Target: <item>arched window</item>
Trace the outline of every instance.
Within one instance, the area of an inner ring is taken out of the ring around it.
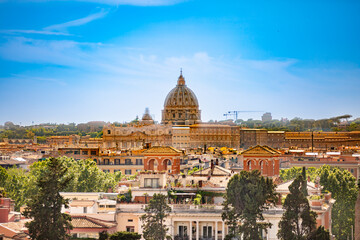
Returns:
[[[260,164],[260,171],[263,176],[264,173],[264,163],[265,165],[264,161],[261,161]]]

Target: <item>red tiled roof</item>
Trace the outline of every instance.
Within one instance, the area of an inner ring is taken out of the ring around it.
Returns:
[[[111,228],[117,226],[115,225],[117,224],[104,221],[87,216],[83,216],[77,215],[79,216],[72,216],[71,224],[73,225],[73,228]]]

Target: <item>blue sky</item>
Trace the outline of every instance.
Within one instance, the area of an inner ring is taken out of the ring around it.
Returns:
[[[161,112],[166,95],[175,85],[181,67],[187,84],[198,96],[203,121],[224,119],[223,114],[229,110],[270,111],[274,118],[286,117],[290,119],[295,117],[320,119],[345,114],[360,118],[360,1],[264,1],[158,0],[64,0],[60,1],[44,0],[0,0],[0,124],[9,121],[25,124],[48,122],[67,123],[97,120],[122,122],[131,120],[143,114],[145,107],[149,107],[156,120],[161,121]],[[240,118],[260,119],[262,112],[240,114]]]

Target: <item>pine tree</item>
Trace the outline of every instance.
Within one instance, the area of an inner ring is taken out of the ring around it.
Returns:
[[[148,240],[164,240],[166,236],[168,229],[165,224],[165,220],[171,211],[171,208],[167,204],[167,196],[160,194],[154,194],[148,205],[144,209],[147,214],[141,215],[141,219],[143,222],[143,237]]]
[[[290,192],[287,196],[284,203],[283,207],[285,211],[279,224],[279,231],[277,235],[280,239],[289,240],[287,239],[298,240],[303,240],[307,239],[310,234],[316,229],[316,212],[311,211],[309,203],[303,192],[304,181],[302,176],[298,176],[289,187]]]
[[[222,217],[229,227],[229,233],[226,237],[227,240],[242,235],[244,240],[261,240],[260,232],[271,226],[271,223],[261,223],[264,219],[262,212],[266,209],[268,209],[271,204],[275,204],[278,198],[277,194],[275,192],[275,185],[271,179],[262,177],[259,171],[256,170],[251,172],[243,171],[239,174],[234,175],[230,180],[227,186]]]
[[[29,234],[32,239],[41,240],[54,240],[69,239],[68,231],[72,229],[71,222],[71,217],[67,214],[61,212],[62,205],[68,206],[68,202],[58,193],[66,188],[71,179],[65,176],[68,169],[64,165],[63,160],[58,158],[48,158],[44,171],[37,180],[36,184],[38,188],[38,192],[29,200],[27,207],[24,213],[25,216],[34,220],[26,224],[29,230]]]

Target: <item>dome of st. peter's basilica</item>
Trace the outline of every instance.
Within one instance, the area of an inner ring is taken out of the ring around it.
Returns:
[[[164,103],[164,109],[162,112],[162,123],[166,124],[181,125],[190,125],[201,122],[201,115],[197,98],[193,91],[185,85],[185,80],[181,72],[178,79],[177,86],[170,91],[167,96]]]

